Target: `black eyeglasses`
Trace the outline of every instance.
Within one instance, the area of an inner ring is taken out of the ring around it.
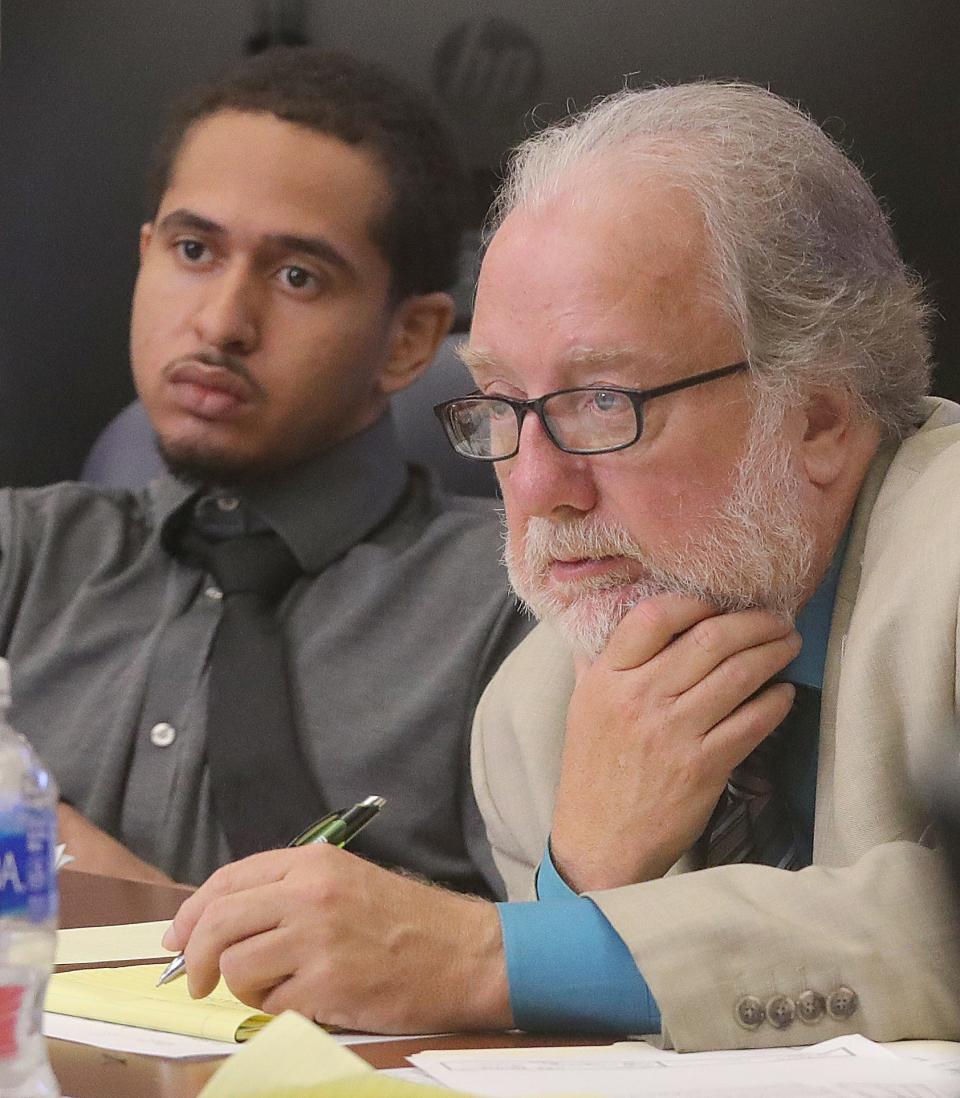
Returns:
[[[647,390],[607,387],[574,388],[555,391],[531,400],[473,394],[439,403],[433,407],[452,447],[463,456],[483,461],[497,461],[512,457],[518,452],[521,428],[526,412],[534,411],[551,442],[563,452],[582,455],[608,453],[629,447],[639,440],[643,427],[643,405],[650,399],[725,377],[746,369],[748,364],[742,361],[725,367],[702,373],[662,386]]]

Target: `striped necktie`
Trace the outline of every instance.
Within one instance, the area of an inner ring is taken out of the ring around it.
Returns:
[[[794,825],[789,816],[783,791],[777,789],[775,780],[777,751],[794,730],[819,722],[820,692],[814,688],[797,684],[794,704],[781,725],[756,748],[732,772],[702,838],[706,867],[744,862],[767,865],[789,870],[802,868],[806,863],[801,854]]]

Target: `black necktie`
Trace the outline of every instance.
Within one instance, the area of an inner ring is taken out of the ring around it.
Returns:
[[[271,532],[243,535],[213,543],[188,527],[181,535],[181,547],[214,577],[223,594],[222,613],[211,648],[208,694],[206,749],[215,808],[235,858],[283,845],[326,811],[298,741],[286,673],[282,634],[275,614],[280,601],[302,570],[278,534]]]
[[[706,867],[744,862],[768,865],[790,870],[801,868],[805,863],[801,855],[794,826],[788,814],[783,791],[777,788],[775,777],[775,757],[784,739],[799,728],[813,726],[819,719],[820,691],[798,684],[793,707],[777,730],[757,747],[733,770],[703,836]]]

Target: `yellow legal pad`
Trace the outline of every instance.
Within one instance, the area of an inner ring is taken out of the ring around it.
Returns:
[[[331,1036],[299,1015],[285,1011],[263,1032],[234,1055],[227,1058],[203,1089],[199,1098],[441,1098],[455,1094],[449,1089],[397,1079],[376,1071],[349,1049],[338,1045]],[[580,1094],[565,1098],[591,1098]],[[457,1091],[464,1098],[471,1096]]]
[[[231,993],[222,980],[211,995],[198,1001],[190,998],[185,977],[158,988],[155,984],[166,965],[160,964],[85,970],[57,973],[50,978],[44,1009],[56,1013],[229,1042],[242,1042],[253,1036],[271,1020],[271,1016],[256,1011],[242,1003]]]
[[[453,1093],[449,1090],[397,1080],[375,1071],[355,1053],[340,1045],[318,1026],[291,1012],[284,1012],[259,1036],[224,1062],[202,1091],[199,1098],[439,1098]]]

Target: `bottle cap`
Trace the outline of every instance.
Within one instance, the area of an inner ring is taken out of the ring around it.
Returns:
[[[10,705],[11,697],[11,691],[10,670],[8,661],[4,658],[0,657],[0,707],[6,707]]]

